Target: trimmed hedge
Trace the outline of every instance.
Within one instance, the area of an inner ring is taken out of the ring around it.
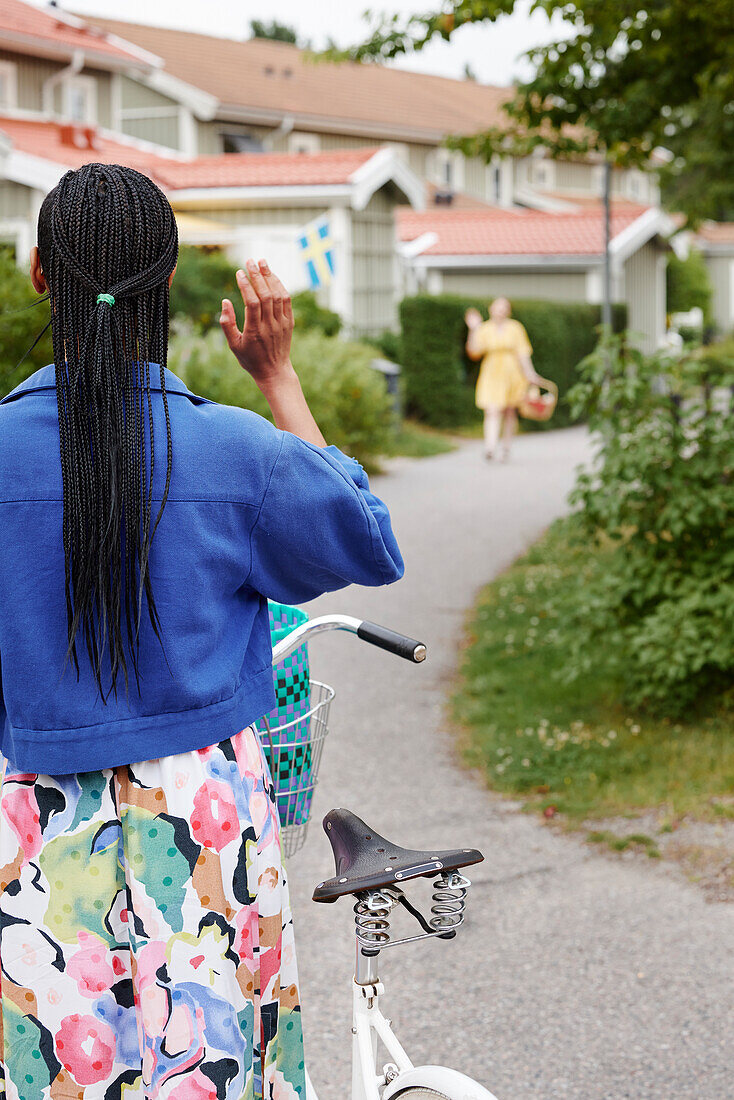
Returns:
[[[474,390],[480,364],[470,361],[464,351],[467,332],[464,315],[467,308],[474,307],[486,318],[487,300],[453,295],[419,295],[402,300],[400,307],[402,334],[401,359],[408,412],[427,423],[441,427],[457,426],[477,420],[481,414],[474,406]],[[512,299],[513,316],[524,325],[533,346],[533,362],[539,374],[556,382],[559,389],[559,407],[549,423],[524,422],[525,426],[543,428],[567,426],[571,421],[565,394],[577,380],[576,368],[580,361],[594,349],[598,340],[597,328],[601,322],[601,306],[582,303]],[[613,328],[622,332],[626,323],[626,306],[613,306]]]

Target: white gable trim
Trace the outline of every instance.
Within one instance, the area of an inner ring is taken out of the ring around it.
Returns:
[[[68,165],[61,165],[46,159],[10,149],[6,156],[0,159],[0,177],[28,187],[34,190],[43,190],[48,191],[56,185],[62,176],[68,169]]]
[[[674,232],[675,226],[672,220],[663,211],[656,207],[652,207],[646,211],[611,240],[610,245],[610,252],[613,259],[620,265],[648,241],[657,235],[666,236]]]
[[[349,178],[353,188],[352,206],[357,210],[363,210],[375,192],[388,182],[393,182],[403,193],[414,209],[423,209],[425,205],[425,187],[423,183],[404,162],[393,148],[383,147],[358,168]]]

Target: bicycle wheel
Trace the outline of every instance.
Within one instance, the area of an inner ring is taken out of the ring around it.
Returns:
[[[440,1100],[496,1100],[495,1096],[477,1082],[454,1070],[437,1066],[420,1066],[400,1074],[387,1086],[382,1100]]]

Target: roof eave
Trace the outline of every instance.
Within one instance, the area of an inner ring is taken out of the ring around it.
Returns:
[[[379,140],[409,141],[421,144],[435,145],[441,143],[448,135],[448,131],[408,127],[397,124],[378,123],[295,112],[291,110],[266,108],[227,103],[221,103],[216,115],[217,121],[277,126],[286,118],[293,118],[295,126],[323,133],[335,133],[358,137],[369,137]]]
[[[523,267],[542,267],[548,269],[583,269],[599,265],[603,262],[603,256],[597,253],[587,254],[525,254],[519,253],[497,254],[475,254],[465,255],[464,254],[422,254],[414,258],[411,264],[418,268],[438,268],[449,269]]]
[[[104,51],[95,51],[93,45],[86,43],[80,43],[75,46],[54,42],[41,36],[28,35],[3,29],[0,33],[0,47],[38,57],[65,60],[71,59],[75,53],[82,52],[87,63],[92,67],[117,71],[125,71],[135,67],[155,68],[154,56],[131,44],[126,44],[124,48],[129,51],[130,57],[117,57]],[[160,59],[156,59],[159,66],[163,64]]]
[[[202,187],[177,188],[169,185],[164,186],[173,206],[182,209],[197,209],[203,206],[221,209],[244,206],[289,206],[296,205],[313,206],[350,205],[353,191],[351,184],[313,185],[294,185],[276,186]]]

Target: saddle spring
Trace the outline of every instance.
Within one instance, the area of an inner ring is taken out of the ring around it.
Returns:
[[[378,948],[387,946],[390,940],[390,913],[396,901],[389,895],[382,891],[376,890],[360,897],[355,903],[354,908],[357,937],[361,945],[368,948]]]
[[[446,931],[458,928],[463,922],[465,914],[467,892],[471,884],[470,880],[457,871],[442,873],[433,883],[433,890],[431,911],[433,915],[428,923],[437,931]]]

